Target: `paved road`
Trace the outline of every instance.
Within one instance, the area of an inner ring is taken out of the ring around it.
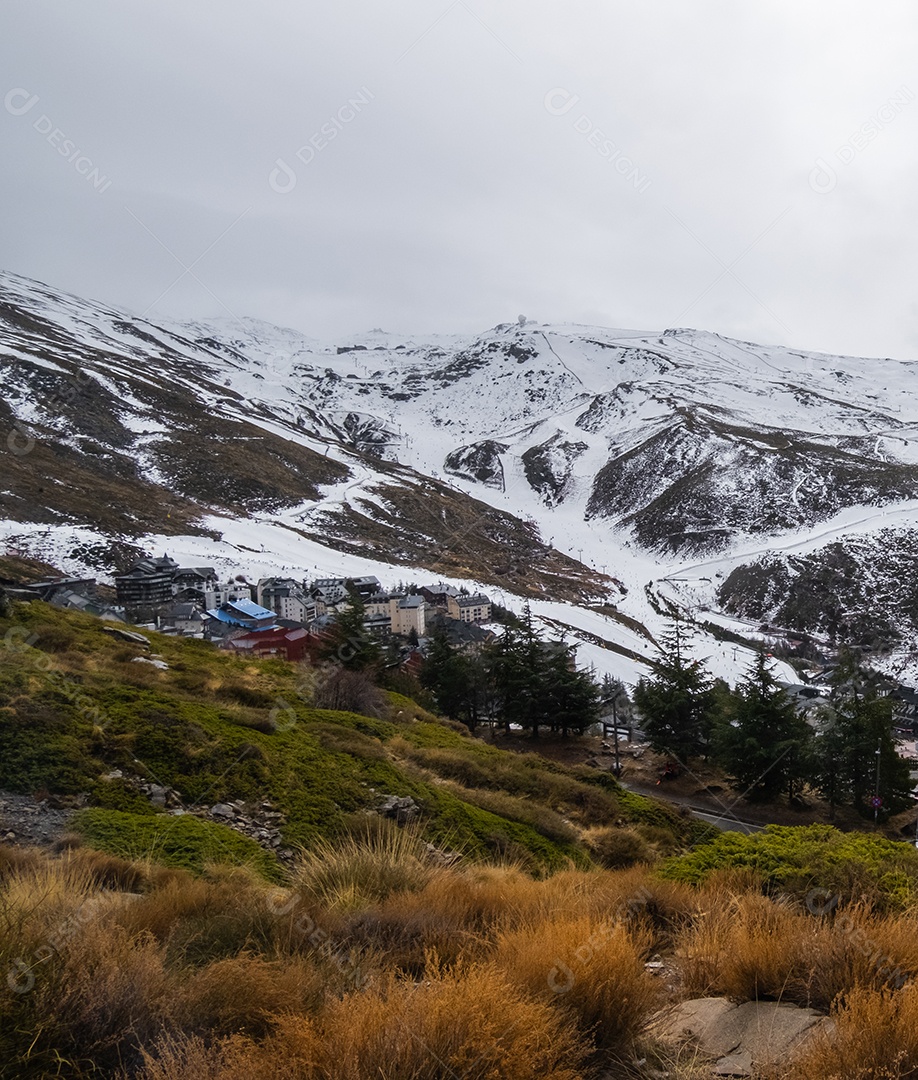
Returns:
[[[765,827],[761,824],[742,820],[737,812],[738,808],[731,807],[729,801],[725,801],[725,807],[721,809],[701,806],[689,798],[667,793],[663,787],[634,785],[622,781],[622,786],[636,793],[659,799],[690,810],[695,817],[714,825],[718,828],[727,831],[736,831],[748,834],[760,831]]]
[[[729,816],[720,816],[710,813],[692,810],[693,816],[711,824],[722,830],[729,831],[736,831],[747,834],[761,831],[763,826],[741,821]]]

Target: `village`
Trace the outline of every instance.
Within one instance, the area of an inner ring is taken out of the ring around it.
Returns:
[[[438,627],[454,646],[486,642],[495,636],[486,626],[494,615],[491,599],[441,582],[385,589],[376,576],[299,579],[291,577],[268,577],[251,584],[242,573],[222,582],[213,567],[184,567],[166,555],[140,559],[115,578],[114,597],[107,597],[113,590],[98,584],[95,578],[57,577],[22,586],[19,591],[59,607],[82,611],[112,622],[124,622],[167,635],[202,639],[239,654],[260,657],[272,656],[295,662],[320,655],[328,631],[338,614],[356,602],[364,608],[363,630],[376,640],[400,639],[410,652],[419,653],[424,640]]]

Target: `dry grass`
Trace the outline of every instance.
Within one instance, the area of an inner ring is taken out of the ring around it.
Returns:
[[[169,1026],[174,1030],[211,1037],[241,1033],[253,1036],[263,1036],[271,1029],[273,1017],[284,1013],[303,1014],[317,1011],[325,1000],[326,980],[321,968],[306,961],[268,962],[259,957],[243,954],[238,956],[216,961],[177,978],[169,1006]]]
[[[579,1080],[587,1048],[549,1004],[528,998],[492,968],[480,967],[457,971],[430,969],[419,986],[393,981],[331,1004],[315,1020],[298,1017],[281,1018],[273,1035],[260,1044],[235,1038],[209,1049],[198,1039],[164,1040],[147,1057],[141,1080],[293,1080],[438,1080],[452,1076],[478,1080]]]
[[[887,1080],[918,1075],[918,958],[915,912],[888,915],[861,904],[813,916],[802,905],[763,896],[754,878],[716,877],[701,887],[656,879],[644,866],[617,871],[568,869],[538,881],[516,866],[434,865],[411,831],[382,828],[306,856],[290,888],[273,888],[244,870],[212,867],[204,877],[132,864],[80,848],[49,858],[29,851],[0,857],[0,970],[20,980],[0,987],[0,1074],[19,1077],[129,1075],[151,1080],[265,1078],[309,1080],[400,1080],[451,1077],[572,1080],[592,1075],[632,1076],[631,1060],[638,1055],[672,1077],[695,1077],[701,1065],[687,1050],[676,1056],[652,1043],[645,1023],[666,997],[666,983],[644,969],[652,954],[675,955],[684,979],[683,995],[725,994],[739,1000],[778,999],[836,1009],[837,1039],[816,1041],[786,1080],[815,1077]]]
[[[778,1074],[782,1080],[891,1080],[911,1080],[918,1075],[918,987],[910,985],[898,992],[866,989],[853,990],[833,1012],[834,1031],[820,1033],[790,1067]]]
[[[796,905],[753,894],[735,895],[714,906],[680,937],[677,947],[686,993],[700,995],[721,993],[739,1000],[769,999],[780,1000],[827,1009],[839,995],[860,987],[877,989],[899,985],[918,974],[918,946],[913,915],[876,915],[868,907],[856,905],[825,917],[815,916]]]
[[[493,960],[512,982],[536,997],[574,1015],[580,1031],[591,1036],[599,1048],[623,1049],[633,1042],[651,1013],[660,1003],[659,988],[643,967],[651,945],[650,934],[639,928],[630,928],[621,921],[580,916],[536,923],[499,935]]]
[[[424,888],[437,871],[416,831],[410,828],[379,828],[368,825],[363,834],[343,837],[337,841],[321,840],[311,849],[303,853],[294,874],[293,882],[295,891],[307,904],[318,904],[329,910],[352,910],[383,901],[394,894],[414,892]]]
[[[649,864],[657,860],[656,851],[636,829],[607,826],[592,828],[584,832],[583,838],[589,851],[599,864],[609,869],[623,869],[639,864]]]

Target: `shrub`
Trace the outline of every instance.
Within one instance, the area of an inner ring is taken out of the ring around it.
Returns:
[[[416,830],[393,826],[381,827],[369,824],[363,834],[346,836],[335,842],[320,839],[312,849],[303,853],[293,875],[293,888],[309,904],[317,903],[329,909],[352,909],[384,900],[396,893],[417,891],[427,884],[436,871]]]
[[[493,961],[514,984],[524,988],[536,998],[574,1015],[582,1033],[591,1035],[598,1047],[622,1050],[634,1041],[651,1013],[660,1003],[658,987],[645,969],[644,960],[651,941],[650,936],[639,929],[629,929],[624,922],[579,915],[574,915],[531,924],[499,935]]]
[[[639,833],[632,829],[611,827],[594,830],[585,837],[588,848],[599,864],[609,869],[623,869],[639,863],[648,863],[654,861],[655,856],[653,850]]]
[[[695,883],[705,881],[715,870],[753,870],[771,891],[786,891],[801,897],[814,887],[829,890],[844,899],[865,897],[878,904],[893,907],[903,907],[918,898],[918,853],[912,846],[867,833],[842,833],[828,825],[817,825],[802,827],[769,825],[763,831],[748,835],[726,831],[687,854],[669,860],[660,871],[667,878]]]
[[[352,712],[376,718],[383,717],[388,711],[386,699],[367,672],[339,667],[334,667],[329,670],[320,669],[313,691],[312,704],[315,708]]]

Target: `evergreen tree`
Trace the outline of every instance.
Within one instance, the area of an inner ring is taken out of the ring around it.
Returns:
[[[716,729],[715,746],[719,762],[736,778],[738,788],[750,799],[772,800],[782,792],[792,799],[810,766],[811,729],[769,671],[764,653],[759,653],[745,680],[738,689],[733,714],[720,722]]]
[[[514,724],[531,733],[532,737],[537,737],[539,724],[543,720],[545,703],[541,700],[543,655],[539,640],[533,628],[530,610],[526,605],[520,626],[509,625],[493,647],[492,676],[501,719],[508,733]]]
[[[814,778],[823,794],[832,804],[849,803],[863,816],[883,820],[912,804],[909,765],[897,752],[892,730],[892,701],[882,694],[878,677],[860,667],[852,654],[843,654],[834,678],[829,701],[824,709],[816,742],[816,760]],[[876,795],[883,801],[877,809],[871,803]]]
[[[349,590],[348,606],[344,610],[337,613],[328,633],[322,652],[325,659],[351,670],[367,670],[378,669],[383,655],[377,641],[368,634],[364,627],[366,608],[356,590]]]
[[[433,693],[440,711],[451,719],[469,721],[468,709],[471,675],[463,655],[452,648],[443,627],[436,627],[430,636],[428,649],[420,675],[420,684]]]
[[[553,732],[559,732],[566,738],[571,731],[582,734],[599,716],[599,688],[588,673],[576,670],[563,637],[559,644],[548,651],[538,672],[538,680],[542,687],[539,712],[541,718]]]
[[[701,663],[691,657],[691,637],[681,619],[676,615],[667,631],[662,635],[652,677],[641,680],[635,690],[634,702],[642,718],[642,726],[654,750],[671,755],[684,762],[690,758],[708,753],[715,704],[712,679]]]

